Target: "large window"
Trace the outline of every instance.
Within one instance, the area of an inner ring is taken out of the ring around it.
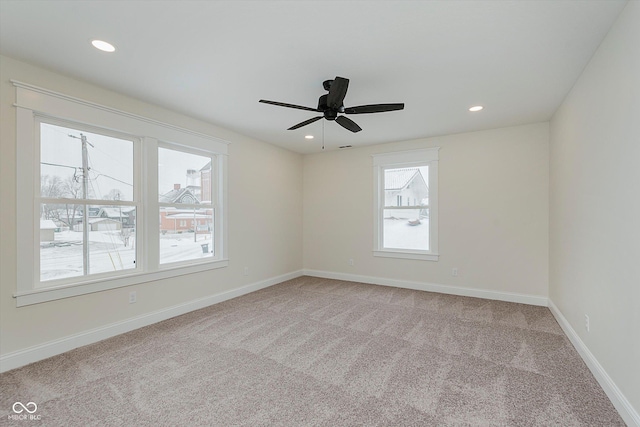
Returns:
[[[437,202],[437,178],[438,148],[425,149],[374,155],[374,215],[375,220],[374,237],[374,255],[379,256],[437,261],[438,257]]]
[[[79,126],[63,125],[59,122],[55,124],[42,120],[38,120],[40,148],[40,194],[36,196],[36,204],[39,208],[38,224],[40,233],[39,258],[40,281],[48,284],[67,283],[67,278],[136,269],[136,240],[135,223],[139,202],[134,182],[134,149],[135,139],[78,129]]]
[[[31,304],[226,266],[226,159],[227,143],[216,138],[14,81],[17,93],[18,282],[16,292],[18,306]]]

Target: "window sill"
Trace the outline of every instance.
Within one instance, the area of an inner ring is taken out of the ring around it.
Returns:
[[[394,250],[373,250],[373,255],[377,257],[382,257],[403,259],[407,259],[429,261],[438,261],[439,257],[439,254],[433,253],[428,253],[414,252]]]
[[[206,263],[188,266],[183,266],[172,268],[166,268],[160,271],[145,273],[138,273],[125,276],[120,276],[116,278],[105,278],[67,285],[45,288],[39,288],[26,292],[13,295],[16,300],[16,306],[19,307],[87,294],[143,283],[158,280],[170,278],[210,270],[227,267],[229,261],[226,259]]]

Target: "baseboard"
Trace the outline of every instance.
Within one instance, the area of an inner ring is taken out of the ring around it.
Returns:
[[[374,277],[342,273],[303,269],[304,275],[325,278],[357,282],[425,291],[456,295],[473,297],[512,302],[540,306],[547,306],[548,298],[540,296],[486,290],[474,288],[457,287],[433,283],[406,281],[386,278]]]
[[[629,427],[640,427],[640,416],[631,404],[595,357],[581,339],[564,316],[550,298],[548,307],[567,336],[588,367],[623,419]]]
[[[180,304],[114,323],[49,342],[0,356],[0,373],[13,369],[69,351],[75,348],[90,344],[180,315],[234,298],[301,276],[303,271],[299,270],[253,283],[239,288]]]

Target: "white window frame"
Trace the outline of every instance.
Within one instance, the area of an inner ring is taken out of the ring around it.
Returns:
[[[438,244],[438,175],[439,147],[377,154],[373,154],[374,203],[374,241],[373,256],[383,257],[433,261],[438,261],[439,257]],[[383,243],[384,209],[385,198],[384,189],[385,170],[390,169],[410,167],[418,167],[421,166],[428,166],[429,204],[429,250],[421,250],[390,248],[385,248]]]
[[[142,171],[140,139],[134,136],[95,127],[84,124],[71,122],[46,116],[39,113],[34,113],[34,142],[37,146],[35,150],[34,163],[36,171],[34,194],[34,236],[39,236],[40,228],[38,223],[40,204],[44,201],[52,200],[41,196],[39,186],[41,175],[40,165],[41,159],[41,152],[40,148],[41,138],[41,123],[49,124],[102,135],[132,141],[133,145],[133,201],[125,201],[105,200],[96,198],[60,199],[60,203],[68,202],[70,204],[86,205],[87,209],[90,205],[101,205],[134,207],[136,211],[136,217],[141,217],[145,214],[141,201],[141,175]],[[136,264],[134,268],[130,268],[107,273],[98,273],[67,278],[49,280],[42,282],[35,278],[39,283],[35,284],[35,288],[52,288],[65,285],[71,282],[83,281],[90,277],[96,280],[114,278],[139,272],[142,264],[138,262],[142,254],[141,250],[143,245],[138,244],[140,236],[136,233],[135,252]],[[34,273],[40,274],[40,260],[39,252],[40,238],[35,238],[33,243],[36,256],[34,260]],[[89,226],[83,223],[83,227]]]
[[[222,201],[217,197],[218,190],[216,186],[212,185],[211,202],[200,204],[176,203],[161,203],[156,200],[158,206],[157,211],[158,217],[162,207],[193,209],[211,208],[213,212],[214,233],[213,242],[214,254],[212,258],[209,258],[203,262],[219,259],[219,255],[217,251],[218,246],[223,243],[217,239],[217,228],[215,224],[220,218],[218,210]],[[158,142],[157,147],[207,157],[211,160],[212,174],[211,181],[215,183],[213,175],[216,171],[214,168],[220,167],[217,161],[216,155],[209,152],[205,152],[188,147],[164,142]],[[161,263],[159,269],[169,269],[184,265],[197,264],[202,263],[203,261],[190,259],[192,260],[188,260],[165,263]],[[179,227],[185,227],[190,224],[195,227],[193,220],[179,219]],[[159,247],[158,249],[158,260],[159,258]]]
[[[17,225],[17,282],[15,295],[17,307],[39,303],[224,267],[228,266],[227,243],[227,164],[228,142],[218,138],[49,90],[17,81],[11,80],[16,89],[16,140],[17,182],[16,195]],[[57,281],[54,286],[47,282],[40,282],[39,259],[39,230],[35,223],[39,221],[39,211],[35,205],[40,194],[40,142],[37,138],[40,117],[69,124],[77,124],[84,128],[109,131],[138,138],[140,142],[137,156],[140,190],[140,211],[135,214],[141,219],[141,227],[136,227],[138,245],[135,269],[120,271],[115,274],[83,276]],[[189,150],[195,150],[212,156],[216,163],[212,168],[216,176],[212,178],[215,212],[214,232],[216,256],[204,258],[199,262],[159,267],[158,165],[158,141]]]

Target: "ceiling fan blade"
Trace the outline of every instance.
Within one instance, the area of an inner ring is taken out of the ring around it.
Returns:
[[[343,127],[348,130],[355,133],[360,131],[363,129],[353,121],[345,116],[338,116],[335,121]]]
[[[307,120],[297,124],[287,129],[288,130],[294,130],[312,123],[323,118],[323,116],[319,116]]]
[[[318,110],[317,109],[308,107],[291,104],[284,103],[260,99],[259,102],[278,106],[292,108],[304,110],[317,112]]]
[[[349,83],[349,79],[344,78],[336,76],[333,81],[330,88],[327,99],[327,104],[330,108],[335,109],[339,109],[343,105],[343,101],[346,95]]]
[[[350,114],[356,114],[375,113],[382,112],[395,111],[404,109],[404,103],[393,103],[389,104],[381,104],[365,105],[345,108],[343,113]]]

